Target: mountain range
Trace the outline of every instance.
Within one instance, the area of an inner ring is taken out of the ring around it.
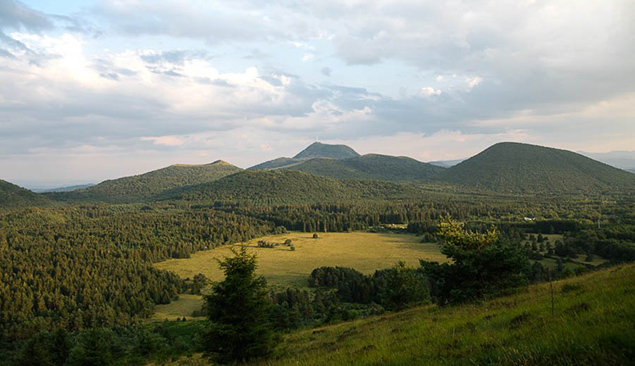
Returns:
[[[459,190],[479,190],[505,194],[550,194],[603,192],[615,190],[633,192],[635,188],[635,175],[570,151],[519,143],[499,143],[470,158],[448,168],[418,161],[411,158],[373,154],[361,155],[346,145],[332,145],[315,142],[292,158],[284,157],[262,163],[245,170],[220,160],[210,164],[200,165],[174,165],[139,175],[104,181],[96,185],[67,192],[47,193],[40,195],[3,181],[0,191],[0,202],[4,208],[47,203],[49,199],[61,201],[99,201],[119,203],[152,201],[157,199],[212,200],[259,200],[266,202],[316,201],[320,200],[422,198],[422,185],[439,184]]]

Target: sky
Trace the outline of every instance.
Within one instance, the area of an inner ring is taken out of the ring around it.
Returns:
[[[252,0],[71,0],[0,0],[0,179],[35,188],[94,182],[141,173],[176,163],[200,164],[222,159],[244,168],[281,156],[292,156],[314,141],[348,144],[360,153],[378,153],[411,157],[423,161],[448,160],[469,157],[499,141],[514,141],[596,153],[635,149],[635,3],[631,0],[385,0],[276,0],[268,1]]]

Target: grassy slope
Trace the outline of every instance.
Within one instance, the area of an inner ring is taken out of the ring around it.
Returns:
[[[635,265],[627,265],[561,281],[554,282],[555,313],[551,316],[550,284],[532,286],[518,294],[487,301],[481,304],[443,308],[431,306],[295,333],[286,337],[280,358],[261,363],[267,365],[429,365],[448,364],[558,365],[629,365],[635,355]]]
[[[0,211],[23,208],[25,207],[43,205],[50,203],[47,199],[33,192],[3,180],[0,180]]]
[[[53,198],[63,200],[98,200],[110,202],[134,202],[144,200],[168,190],[179,187],[211,182],[243,170],[221,160],[210,164],[200,165],[174,165],[139,175],[104,181],[97,185],[85,189],[64,193],[54,193],[49,195]]]
[[[585,192],[619,187],[631,190],[635,188],[635,175],[569,151],[518,143],[500,143],[494,145],[475,156],[451,168],[442,176],[442,180],[473,187],[484,188],[502,192],[546,193],[563,192]]]
[[[309,173],[317,175],[341,179],[369,179],[393,181],[411,181],[427,179],[436,177],[443,173],[446,169],[425,163],[406,157],[398,157],[374,154],[369,154],[364,156],[341,160],[323,159],[313,159],[300,164],[290,166],[286,169],[303,171]]]

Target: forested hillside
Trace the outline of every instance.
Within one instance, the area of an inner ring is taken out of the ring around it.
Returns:
[[[315,142],[299,153],[293,159],[303,159],[322,158],[341,159],[345,159],[360,156],[357,152],[351,148],[345,145],[338,145],[324,144],[319,142]]]
[[[363,156],[339,160],[327,159],[314,159],[287,167],[282,169],[297,170],[317,175],[341,179],[368,179],[390,181],[414,181],[425,180],[437,177],[445,171],[445,169],[425,163],[406,157],[396,157],[384,155],[372,154],[363,155]]]
[[[0,326],[3,339],[21,338],[37,331],[58,329],[77,330],[88,328],[132,324],[153,313],[154,304],[167,303],[184,290],[183,283],[176,275],[155,269],[150,263],[169,258],[184,258],[195,252],[228,243],[234,243],[273,232],[272,224],[243,216],[207,210],[185,211],[175,209],[134,206],[120,207],[89,206],[81,208],[49,209],[45,210],[33,209],[0,217]]]
[[[201,165],[175,165],[143,174],[106,181],[88,188],[65,193],[52,193],[47,195],[58,200],[92,200],[121,203],[142,201],[167,190],[185,186],[211,182],[240,171],[241,169],[223,161],[217,161],[211,164]]]
[[[420,187],[387,182],[373,181],[341,180],[317,176],[302,172],[301,171],[246,171],[226,177],[214,182],[175,190],[160,197],[166,199],[196,201],[248,201],[273,204],[278,203],[330,201],[364,199],[394,199],[421,196],[423,191]]]
[[[571,193],[598,192],[614,189],[622,189],[631,190],[635,189],[635,175],[569,151],[526,144],[505,142],[496,144],[473,157],[448,169],[446,173],[441,176],[442,180],[466,186],[483,188],[502,193]]]
[[[0,212],[12,209],[33,206],[43,205],[49,203],[49,201],[33,192],[3,180],[0,180]]]

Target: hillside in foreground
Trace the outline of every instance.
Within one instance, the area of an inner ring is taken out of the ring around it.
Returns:
[[[49,203],[50,202],[46,199],[29,190],[3,180],[0,180],[0,211],[41,205]]]
[[[554,282],[554,310],[552,315],[549,283],[532,286],[514,295],[499,298],[473,305],[443,308],[431,306],[315,329],[298,332],[285,337],[281,358],[260,363],[266,365],[428,365],[450,364],[555,365],[624,365],[632,362],[635,345],[635,265],[630,264],[560,281]]]
[[[83,189],[70,192],[49,194],[51,198],[62,200],[96,200],[110,202],[133,202],[146,199],[166,191],[180,187],[211,182],[241,171],[242,169],[220,160],[210,164],[200,165],[186,165],[178,164],[139,175],[104,181],[99,184]]]
[[[441,179],[448,182],[476,188],[483,188],[502,193],[574,193],[620,189],[635,190],[635,175],[594,160],[579,154],[564,150],[520,143],[505,142],[493,145],[477,155],[450,168],[442,175]]]

